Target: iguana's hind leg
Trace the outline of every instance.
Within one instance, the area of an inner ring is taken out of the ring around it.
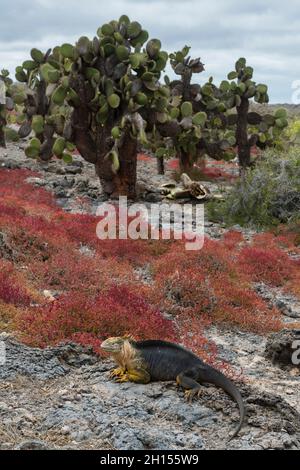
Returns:
[[[186,389],[185,393],[185,397],[188,401],[192,401],[192,400],[196,395],[199,396],[201,392],[201,387],[199,382],[197,381],[199,376],[199,369],[197,368],[194,368],[187,370],[179,374],[176,379],[177,384]]]

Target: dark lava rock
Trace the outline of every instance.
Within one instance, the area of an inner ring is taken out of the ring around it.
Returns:
[[[91,348],[84,348],[79,345],[71,343],[62,345],[52,348],[41,349],[37,348],[31,348],[19,343],[13,339],[4,335],[0,335],[0,342],[3,342],[5,346],[5,362],[0,368],[0,379],[14,378],[19,375],[30,377],[41,380],[46,380],[66,375],[70,371],[70,367],[81,367],[82,365],[93,364],[99,359],[92,353]]]
[[[74,343],[66,343],[68,344],[63,344],[57,347],[51,347],[51,354],[53,354],[62,362],[70,366],[75,367],[80,367],[84,365],[91,365],[97,363],[99,360],[97,356],[93,352],[92,347],[83,347],[78,344]]]
[[[144,197],[145,201],[153,203],[161,202],[163,198],[161,194],[157,192],[148,192]]]

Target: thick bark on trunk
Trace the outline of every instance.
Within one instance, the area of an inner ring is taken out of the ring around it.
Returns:
[[[181,173],[187,173],[188,175],[189,171],[193,168],[193,162],[190,155],[187,153],[183,151],[180,152],[179,159],[180,169]]]
[[[98,175],[104,192],[111,197],[116,197],[123,195],[133,199],[136,195],[136,178],[137,156],[137,140],[131,138],[129,129],[125,134],[118,148],[120,168],[117,173],[113,173],[111,160],[106,157],[112,149],[114,143],[111,137],[111,130],[114,125],[113,120],[109,121],[103,126],[97,124],[97,128],[91,131],[91,115],[87,103],[92,99],[88,97],[89,90],[86,87],[83,78],[79,76],[73,77],[72,86],[79,96],[80,100],[80,105],[74,109],[71,122],[73,135],[73,140],[78,150],[85,160],[95,165],[96,174]]]
[[[90,136],[89,131],[76,129],[75,135],[74,138],[74,142],[79,152],[86,161],[90,163],[96,164],[97,162],[97,148],[94,141],[92,137]]]
[[[158,174],[163,175],[165,174],[165,168],[164,161],[164,157],[157,157],[157,168]]]
[[[198,158],[202,158],[206,154],[210,157],[216,160],[222,160],[224,155],[223,156],[223,152],[218,143],[211,143],[207,142],[203,139],[200,139],[199,144],[198,142],[197,148],[199,156]]]
[[[6,148],[5,136],[3,128],[0,125],[0,147],[2,147]]]
[[[95,165],[96,174],[98,175],[104,192],[111,197],[116,197],[123,195],[133,199],[136,195],[136,177],[137,155],[137,144],[136,140],[131,139],[129,133],[127,133],[119,149],[119,158],[120,168],[116,175],[112,170],[111,160],[104,158],[112,148],[111,136],[111,128],[101,127],[98,131],[96,138],[90,134],[89,129],[83,128],[81,122],[81,126],[74,126],[74,141],[78,150],[85,160]],[[80,110],[74,112],[80,116]],[[75,118],[73,115],[73,123]]]
[[[120,196],[126,196],[130,199],[134,199],[136,196],[136,181],[137,159],[137,144],[136,140],[131,138],[129,132],[125,136],[121,146],[119,148],[119,159],[120,167],[116,175],[112,170],[111,165],[111,161],[108,159],[101,158],[97,160],[96,167],[96,172],[100,179],[104,192],[111,197],[116,198]]]
[[[251,146],[248,139],[248,133],[247,131],[248,127],[248,123],[247,119],[249,108],[249,100],[245,98],[242,98],[241,105],[237,108],[238,118],[237,123],[236,138],[238,149],[238,153],[239,163],[242,170],[244,170],[250,166],[251,162],[250,158],[251,154]]]
[[[45,81],[41,80],[37,88],[37,114],[44,116],[46,115],[48,106],[48,101],[46,95],[46,90],[47,86]]]

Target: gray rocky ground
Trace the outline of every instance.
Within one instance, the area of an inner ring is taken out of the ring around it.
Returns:
[[[13,337],[3,333],[0,337],[0,345],[5,346],[7,360],[0,367],[0,449],[41,449],[45,448],[84,449],[300,449],[300,368],[285,361],[287,350],[290,357],[291,340],[299,338],[299,331],[285,332],[266,338],[254,334],[213,327],[206,334],[218,344],[220,357],[230,362],[236,370],[242,372],[243,381],[240,386],[247,408],[247,423],[238,437],[228,444],[226,442],[238,419],[238,408],[222,391],[212,387],[204,387],[200,398],[189,404],[184,401],[183,392],[172,383],[155,383],[147,385],[119,384],[109,381],[108,372],[112,365],[110,361],[99,360],[90,351],[74,345],[68,345],[42,350],[27,347],[16,342]],[[39,171],[39,175],[30,182],[52,191],[56,195],[61,206],[70,211],[94,211],[96,206],[104,199],[92,167],[75,157],[73,164],[67,166],[60,163],[41,164],[24,158],[22,148],[18,148],[18,144],[9,144],[8,150],[0,150],[0,166],[8,168],[28,168]],[[170,172],[163,176],[155,175],[155,163],[139,164],[140,198],[149,202],[161,200],[157,187],[172,177]],[[300,306],[298,301],[290,295],[259,284],[256,291],[281,310],[286,323],[300,319]],[[206,222],[206,234],[215,237],[220,237],[225,228]],[[146,267],[138,275],[146,282],[150,282]],[[220,187],[209,183],[211,191],[220,191]],[[251,237],[251,231],[245,231],[246,237]],[[81,201],[82,196],[88,200]]]

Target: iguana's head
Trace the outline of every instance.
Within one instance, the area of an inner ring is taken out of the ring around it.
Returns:
[[[112,353],[116,354],[121,352],[125,342],[129,340],[129,337],[111,337],[102,342],[101,347],[105,352]]]

